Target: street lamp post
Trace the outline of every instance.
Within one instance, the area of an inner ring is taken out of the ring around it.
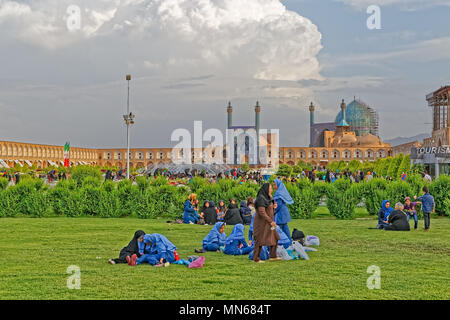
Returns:
[[[134,120],[135,116],[132,112],[129,111],[129,96],[130,88],[129,83],[131,79],[131,75],[126,75],[126,79],[128,83],[127,105],[127,114],[123,115],[123,117],[127,126],[127,179],[129,179],[130,175],[130,169],[129,171],[130,165],[130,135],[129,128],[130,130],[130,125],[134,124]]]

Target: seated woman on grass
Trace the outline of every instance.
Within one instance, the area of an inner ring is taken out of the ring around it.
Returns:
[[[403,204],[399,202],[395,206],[395,210],[389,215],[388,220],[389,225],[385,227],[384,226],[384,230],[391,231],[410,231],[410,226],[405,212],[403,212]]]
[[[196,215],[195,209],[193,205],[196,200],[196,195],[194,194],[190,194],[187,199],[184,205],[183,219],[183,223],[188,224],[196,224],[199,219],[199,217],[197,213]]]
[[[203,246],[203,249],[198,249],[194,250],[198,253],[202,253],[204,251],[220,251],[220,247],[224,246],[227,239],[227,237],[224,231],[225,231],[225,223],[221,222],[217,222],[211,230],[209,234],[204,238],[202,242]]]
[[[132,255],[136,254],[140,256],[139,251],[139,245],[143,242],[143,238],[145,234],[145,232],[141,230],[137,230],[139,231],[136,231],[132,240],[130,241],[128,245],[121,250],[119,254],[119,258],[115,259],[109,259],[109,264],[114,264],[127,263],[127,257],[131,257]]]
[[[389,215],[391,214],[393,210],[390,206],[390,201],[388,200],[384,200],[378,213],[378,224],[376,228],[378,229],[382,229],[387,226],[389,225],[388,220]]]
[[[248,253],[253,250],[253,247],[249,246],[245,240],[244,231],[245,228],[243,224],[236,224],[234,227],[232,232],[225,243],[225,247],[223,251],[225,254],[234,255],[244,255]]]
[[[224,222],[228,225],[233,225],[242,224],[243,222],[241,217],[240,212],[235,199],[232,199],[227,211],[224,217]]]
[[[215,207],[214,202],[210,201],[205,201],[202,211],[205,220],[205,224],[210,225],[215,225],[215,224],[217,221],[217,213]]]
[[[176,249],[175,245],[168,240],[165,236],[157,233],[152,234],[146,234],[143,238],[143,243],[145,247],[139,253],[143,254],[138,258],[135,253],[131,258],[127,257],[128,264],[131,266],[140,265],[138,264],[148,263],[153,266],[160,267],[162,266],[167,267],[172,263],[179,259]]]

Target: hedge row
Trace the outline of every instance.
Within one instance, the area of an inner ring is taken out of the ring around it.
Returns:
[[[7,180],[0,177],[0,217],[10,217],[21,215],[40,217],[53,214],[72,217],[83,216],[116,217],[130,216],[144,218],[178,218],[182,216],[184,202],[190,192],[196,193],[201,206],[205,200],[213,201],[217,204],[222,199],[227,205],[233,197],[238,201],[245,200],[249,197],[256,197],[259,186],[252,183],[242,183],[232,180],[223,180],[210,184],[206,179],[194,178],[185,186],[171,185],[165,178],[149,179],[140,176],[135,185],[126,180],[116,183],[109,181],[102,182],[101,178],[96,175],[87,175],[80,178],[59,182],[56,187],[51,189],[39,179],[22,179],[18,185],[7,187]],[[376,215],[383,200],[389,199],[393,205],[397,202],[402,202],[406,196],[413,198],[414,195],[420,196],[422,187],[426,184],[420,175],[411,175],[406,182],[400,181],[391,182],[377,177],[368,182],[356,184],[347,179],[340,179],[333,183],[312,183],[305,178],[293,184],[285,184],[295,202],[289,208],[293,218],[311,218],[321,199],[325,200],[330,213],[338,219],[352,219],[357,203],[364,202],[370,215]],[[442,176],[429,185],[430,192],[435,197],[437,214],[450,216],[450,176]]]

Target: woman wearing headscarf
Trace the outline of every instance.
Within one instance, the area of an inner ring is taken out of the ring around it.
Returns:
[[[253,226],[254,248],[253,260],[256,262],[261,262],[260,258],[260,254],[263,246],[267,246],[270,247],[270,260],[281,260],[276,256],[277,243],[280,238],[276,230],[276,224],[274,220],[274,205],[271,195],[272,193],[272,185],[268,183],[265,183],[258,192],[255,204],[256,211]]]
[[[225,247],[223,251],[225,254],[234,255],[244,255],[249,253],[254,248],[249,246],[245,240],[244,231],[245,228],[243,224],[236,224],[233,229],[225,244]]]
[[[183,219],[183,223],[188,224],[193,224],[197,223],[198,219],[194,209],[193,204],[195,200],[195,194],[190,194],[192,195],[189,195],[184,205]]]
[[[152,234],[148,234],[144,235],[143,239],[143,243],[151,248],[146,253],[137,259],[137,255],[133,255],[128,263],[132,266],[147,263],[151,264],[153,266],[162,266],[167,267],[169,264],[174,262],[179,259],[176,249],[175,245],[168,240],[165,236],[157,233]]]
[[[139,254],[139,245],[142,241],[143,243],[143,238],[145,234],[145,232],[141,230],[137,230],[139,231],[136,231],[133,238],[126,247],[125,247],[121,250],[119,254],[119,258],[115,259],[109,259],[109,263],[112,264],[127,263],[127,257],[130,257],[135,254]]]
[[[294,204],[294,202],[288,191],[286,187],[282,181],[276,178],[275,182],[277,189],[272,199],[276,202],[277,206],[275,210],[275,222],[288,237],[292,242],[288,224],[291,220],[291,218],[287,204],[288,205]]]
[[[290,247],[292,243],[289,239],[280,228],[280,227],[277,226],[277,230],[279,237],[280,235],[280,240],[278,240],[277,247],[277,255],[281,257],[282,260],[290,260],[292,259],[286,249]],[[263,246],[259,257],[263,261],[269,259],[269,254],[270,254],[269,250],[270,248],[266,246]],[[250,248],[249,260],[253,260],[254,254],[254,248],[252,245]]]
[[[202,211],[204,216],[205,224],[210,225],[214,225],[217,221],[217,213],[216,211],[214,202],[210,201],[205,201]]]
[[[393,210],[391,206],[390,208],[390,201],[388,200],[384,200],[378,213],[378,224],[376,228],[378,229],[382,229],[387,226],[389,225],[388,220],[389,215],[391,214]]]
[[[242,224],[243,222],[241,217],[240,212],[235,199],[232,199],[227,211],[224,217],[224,221],[227,225],[231,225]]]
[[[227,239],[227,237],[225,233],[225,223],[221,222],[217,222],[211,230],[209,234],[204,238],[202,242],[204,251],[216,251],[220,250],[220,247],[225,245],[225,243]],[[202,252],[201,250],[197,250],[196,252]]]
[[[248,207],[246,201],[244,200],[242,200],[240,204],[240,214],[244,225],[250,225],[252,218],[252,212],[251,208]]]

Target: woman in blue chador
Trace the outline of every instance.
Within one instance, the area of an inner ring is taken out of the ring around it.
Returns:
[[[225,245],[225,243],[227,239],[227,237],[224,231],[225,229],[225,223],[223,222],[217,222],[211,230],[209,234],[204,238],[202,242],[204,251],[216,251],[220,250],[220,247]]]
[[[223,251],[225,254],[234,255],[244,255],[249,253],[254,248],[249,246],[245,240],[244,232],[244,228],[245,228],[243,224],[236,224],[226,242],[225,247]]]
[[[197,215],[193,206],[193,202],[195,199],[195,194],[190,194],[184,205],[183,219],[183,223],[188,224],[193,224],[197,223],[198,219],[198,215]]]
[[[291,218],[287,204],[288,205],[294,204],[294,202],[288,191],[286,187],[282,181],[276,178],[275,182],[277,189],[272,199],[276,202],[275,215],[275,222],[287,236],[291,242],[292,241],[288,224],[291,220]]]
[[[177,256],[176,249],[175,245],[168,240],[165,236],[157,233],[152,234],[145,234],[142,247],[140,244],[139,252],[144,254],[139,258],[135,255],[132,256],[129,262],[130,265],[137,265],[145,263],[148,263],[154,266],[167,266],[171,263],[175,262]]]
[[[385,229],[383,228],[389,225],[388,220],[389,215],[393,212],[393,208],[390,205],[390,201],[388,200],[384,200],[378,213],[378,224],[376,228],[379,229]]]

